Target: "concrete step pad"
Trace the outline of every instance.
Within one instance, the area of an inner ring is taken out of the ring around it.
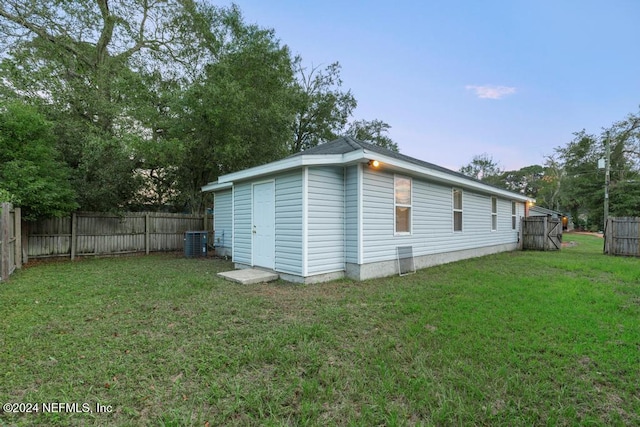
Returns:
[[[218,273],[217,275],[226,279],[227,280],[243,284],[250,284],[270,282],[278,279],[279,275],[275,273],[256,269],[240,269],[231,271]]]

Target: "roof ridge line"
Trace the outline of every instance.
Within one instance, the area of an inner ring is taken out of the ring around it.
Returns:
[[[343,137],[348,144],[354,149],[365,149],[365,148],[359,141],[352,137],[347,135],[343,136]]]

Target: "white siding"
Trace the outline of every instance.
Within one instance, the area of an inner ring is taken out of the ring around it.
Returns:
[[[463,232],[453,232],[452,195],[452,187],[413,178],[413,190],[412,211],[413,229],[411,235],[394,236],[394,207],[393,174],[365,168],[363,195],[363,237],[364,263],[393,260],[396,255],[396,246],[412,245],[414,256],[427,255],[517,242],[517,230],[511,229],[511,200],[498,198],[498,231],[491,231],[491,196],[470,191],[463,188]]]
[[[358,198],[358,169],[359,165],[356,165],[345,168],[345,242],[346,262],[349,263],[357,264],[358,260]]]
[[[344,167],[315,167],[309,168],[308,179],[308,274],[311,275],[344,270],[345,265],[344,242],[345,229],[344,214],[345,210],[344,203]]]
[[[251,183],[243,183],[235,186],[234,193],[234,212],[235,232],[233,242],[233,262],[250,265],[252,261],[252,231],[251,227],[252,199],[252,188]]]
[[[392,254],[395,250],[395,246],[403,243],[395,243],[407,241],[405,236],[394,238],[394,201],[393,174],[371,172],[370,168],[365,168],[363,179],[363,220],[362,229],[364,263],[392,259]]]
[[[213,244],[217,247],[222,248],[232,248],[232,190],[230,189],[214,193],[214,240]]]
[[[276,206],[275,231],[276,238],[275,253],[275,270],[291,274],[302,275],[302,207],[302,174],[299,170],[276,178],[275,202]]]

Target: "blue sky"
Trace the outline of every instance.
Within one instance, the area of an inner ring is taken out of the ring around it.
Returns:
[[[544,158],[572,140],[573,133],[584,129],[595,134],[631,113],[637,113],[640,105],[640,24],[640,0],[538,0],[356,1],[236,0],[247,22],[274,29],[278,38],[296,54],[300,54],[305,65],[323,67],[335,61],[341,62],[344,88],[350,88],[359,103],[353,119],[380,119],[391,125],[390,135],[402,153],[455,170],[471,161],[474,155],[487,153],[506,171],[544,162]]]

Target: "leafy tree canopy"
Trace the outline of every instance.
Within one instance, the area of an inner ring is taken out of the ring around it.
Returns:
[[[205,183],[215,180],[217,176],[279,159],[288,155],[291,138],[291,124],[295,117],[294,101],[296,96],[294,76],[291,57],[288,48],[279,44],[272,31],[263,30],[253,26],[248,26],[231,41],[226,52],[218,61],[207,66],[203,75],[185,94],[182,110],[186,112],[182,119],[182,128],[177,131],[175,138],[182,136],[184,149],[178,173],[178,181],[186,203],[196,210],[202,208],[203,198],[199,188]]]
[[[6,102],[20,100],[35,107],[52,125],[49,130],[57,158],[69,167],[64,169],[81,210],[160,209],[169,205],[181,210],[201,211],[204,207],[200,187],[221,174],[271,161],[330,140],[343,133],[357,103],[352,93],[342,87],[339,63],[308,69],[281,44],[273,31],[245,23],[237,6],[219,7],[199,0],[169,0],[158,2],[143,0],[104,0],[38,1],[0,0],[0,99]],[[356,132],[366,132],[365,139],[392,148],[396,145],[387,137],[388,124],[374,120]]]
[[[352,122],[346,132],[346,134],[358,140],[365,141],[396,152],[399,151],[398,145],[388,136],[388,132],[391,126],[381,120],[375,119],[371,121],[363,120],[359,120]]]
[[[503,172],[498,163],[491,156],[484,152],[483,154],[474,156],[470,163],[460,168],[459,172],[467,176],[493,184],[497,183],[497,179]]]
[[[536,198],[538,205],[552,209],[570,213],[575,221],[581,221],[596,229],[603,229],[604,205],[605,169],[599,167],[599,161],[606,159],[606,145],[610,147],[609,216],[636,216],[640,214],[640,114],[630,114],[623,119],[614,123],[599,134],[592,134],[584,130],[574,133],[574,138],[564,146],[557,147],[552,155],[546,157],[544,166],[536,165],[528,166],[517,171],[507,171],[495,176],[496,164],[488,155],[476,156],[470,164],[460,169],[462,173],[487,181],[484,177],[487,169],[489,175],[496,185]]]
[[[341,134],[357,104],[356,100],[350,90],[345,92],[341,88],[343,83],[340,75],[341,65],[336,62],[328,66],[323,70],[316,66],[309,69],[302,66],[300,58],[295,61],[296,79],[295,87],[296,91],[295,104],[296,113],[292,126],[293,139],[290,146],[290,153],[299,152],[336,138]]]
[[[139,150],[148,147],[141,142],[157,129],[161,106],[154,103],[157,99],[156,90],[174,82],[174,88],[189,81],[220,51],[221,45],[211,30],[214,22],[232,21],[236,9],[218,9],[190,1],[172,0],[157,2],[126,0],[121,2],[78,0],[67,2],[48,0],[35,3],[10,0],[0,2],[0,46],[7,54],[0,65],[0,79],[4,83],[0,96],[6,99],[22,99],[38,107],[54,125],[55,145],[63,160],[71,169],[70,178],[83,210],[116,210],[128,207],[138,194],[144,193],[140,171],[145,166],[143,161],[151,157]]]
[[[65,164],[58,160],[58,154],[55,149],[52,127],[34,108],[18,103],[12,103],[0,107],[0,189],[6,198],[23,208],[23,214],[26,219],[34,219],[39,217],[60,216],[77,208],[74,192],[69,183],[69,171]]]

